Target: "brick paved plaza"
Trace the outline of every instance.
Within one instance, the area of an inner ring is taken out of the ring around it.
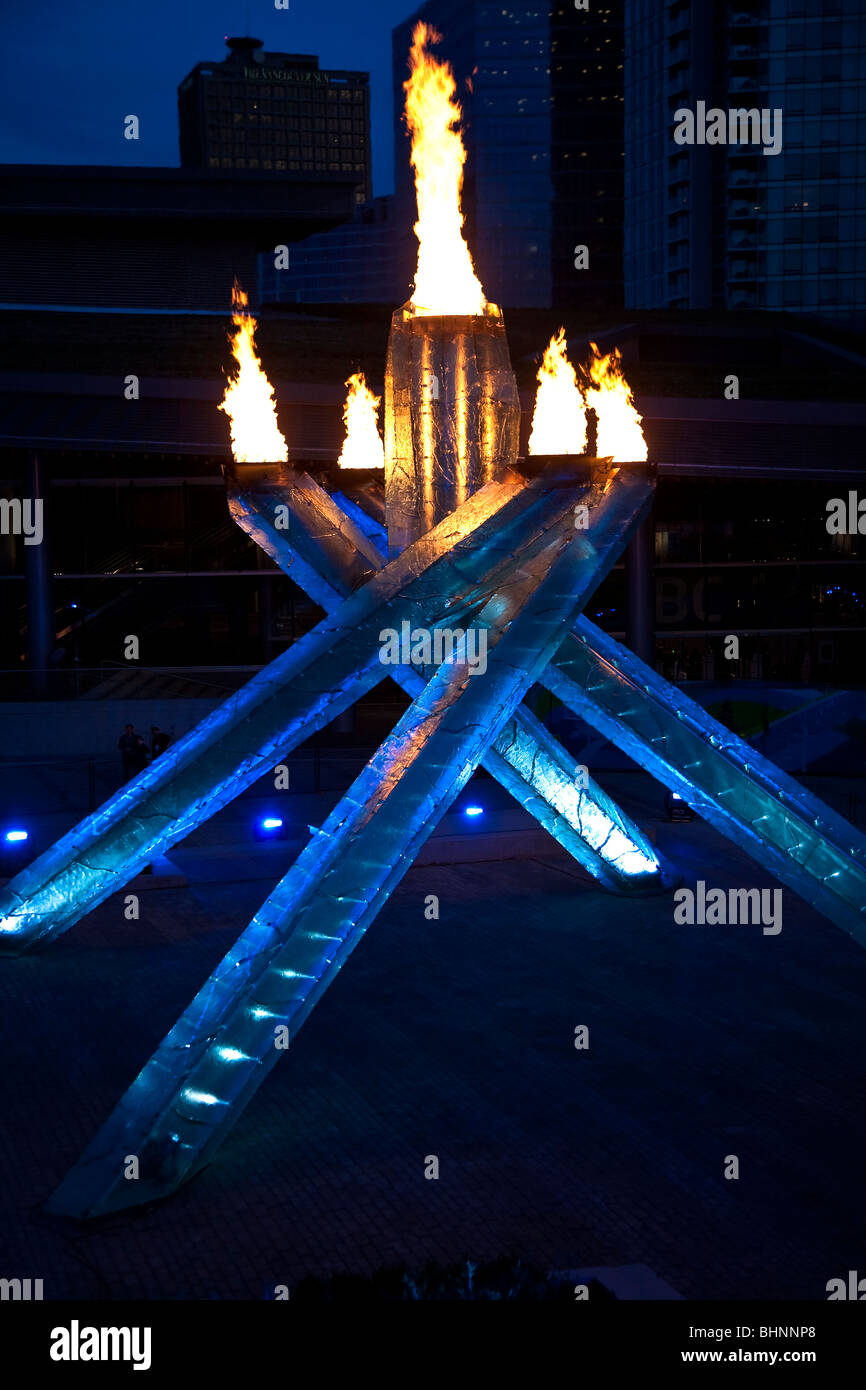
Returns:
[[[628,902],[596,890],[552,844],[549,857],[413,868],[252,1103],[211,1167],[167,1203],[84,1227],[45,1216],[40,1206],[265,895],[266,879],[216,882],[194,850],[179,853],[190,887],[143,893],[141,921],[125,923],[116,897],[42,953],[0,962],[0,995],[7,1052],[1,1076],[0,1275],[43,1278],[45,1297],[260,1298],[307,1275],[517,1253],[547,1269],[644,1264],[686,1298],[825,1298],[826,1280],[863,1266],[863,1055],[861,1013],[866,958],[855,944],[785,889],[783,932],[765,937],[758,926],[677,927],[671,896]],[[702,823],[671,826],[659,820],[660,793],[644,780],[631,803],[690,882],[701,877],[714,886],[770,886],[770,880]],[[239,880],[262,869],[239,852],[221,872]],[[440,920],[425,920],[423,899],[432,892],[440,898]],[[739,1156],[740,1180],[724,1180],[725,1157]],[[424,1180],[425,1156],[439,1157],[439,1181]],[[591,1029],[588,1052],[572,1045],[579,1023]],[[271,849],[274,878],[287,860],[285,849]]]

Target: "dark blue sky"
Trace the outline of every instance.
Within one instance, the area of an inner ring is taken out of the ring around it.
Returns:
[[[224,35],[250,32],[263,39],[266,49],[317,54],[323,67],[359,69],[371,72],[374,191],[378,194],[393,190],[393,153],[390,32],[395,25],[414,11],[419,0],[374,0],[372,5],[352,0],[290,0],[289,11],[276,10],[271,0],[96,0],[32,0],[13,9],[8,3],[3,8],[4,80],[0,87],[0,163],[179,165],[175,91],[181,79],[200,60],[221,60],[225,53]],[[139,142],[123,139],[123,116],[136,113],[141,121]]]

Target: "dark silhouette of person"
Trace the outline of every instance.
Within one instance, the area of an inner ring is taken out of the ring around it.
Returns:
[[[151,731],[151,756],[155,758],[161,754],[171,744],[171,739],[168,734],[160,730],[158,726],[152,726]]]
[[[123,766],[124,780],[128,780],[137,774],[148,764],[148,750],[144,740],[135,730],[132,724],[128,723],[118,742],[118,747],[121,753]]]

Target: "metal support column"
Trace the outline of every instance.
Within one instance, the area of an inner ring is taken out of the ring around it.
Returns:
[[[651,668],[655,668],[655,653],[654,518],[652,512],[640,526],[625,552],[626,586],[626,645]]]
[[[34,693],[43,694],[47,688],[47,671],[54,646],[54,617],[50,561],[44,474],[38,454],[33,450],[28,457],[26,493],[23,502],[25,509],[30,504],[33,519],[42,511],[41,539],[35,544],[36,536],[25,540],[27,611],[27,659]]]

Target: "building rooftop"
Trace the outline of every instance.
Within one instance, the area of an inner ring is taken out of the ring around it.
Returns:
[[[180,90],[184,89],[195,75],[223,77],[242,77],[248,74],[244,71],[259,68],[269,72],[320,71],[318,55],[265,50],[262,46],[263,41],[251,36],[227,37],[225,41],[230,51],[220,60],[204,60],[195,65],[180,84]],[[336,69],[321,70],[323,82],[333,78],[365,83],[369,82],[369,73],[360,71]]]

